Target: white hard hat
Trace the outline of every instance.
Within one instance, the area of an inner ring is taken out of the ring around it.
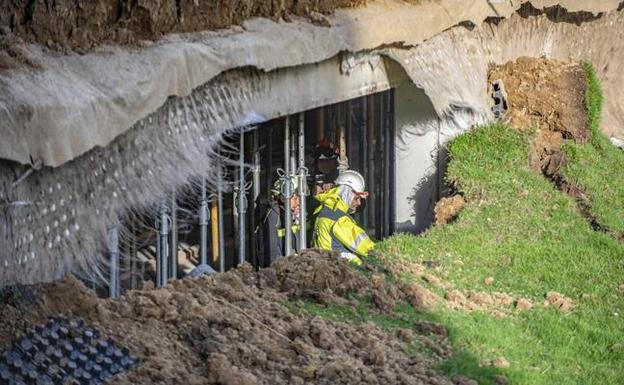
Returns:
[[[345,185],[351,187],[357,194],[365,193],[365,181],[362,175],[356,171],[352,170],[345,170],[339,174],[335,181],[335,185]]]

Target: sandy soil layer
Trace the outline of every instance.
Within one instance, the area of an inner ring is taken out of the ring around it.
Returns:
[[[115,383],[131,384],[305,384],[451,384],[432,369],[436,359],[406,355],[406,343],[418,338],[437,348],[439,356],[447,356],[446,332],[442,327],[434,328],[440,332],[414,336],[411,331],[385,332],[371,324],[350,325],[304,314],[295,315],[285,308],[286,300],[305,298],[323,302],[349,303],[343,296],[348,292],[371,295],[380,312],[388,311],[400,300],[410,300],[410,292],[387,284],[381,273],[368,280],[352,270],[345,262],[330,256],[312,252],[306,255],[280,259],[272,268],[254,274],[248,266],[225,274],[175,281],[165,288],[129,292],[119,300],[99,299],[77,279],[70,278],[51,284],[25,288],[4,294],[4,303],[0,311],[0,348],[4,348],[28,328],[41,323],[51,316],[62,314],[81,318],[118,342],[143,361],[139,368],[116,379]]]
[[[553,176],[558,172],[565,160],[561,147],[565,139],[572,139],[584,144],[590,137],[589,125],[585,105],[586,76],[583,68],[577,62],[563,62],[554,60],[527,58],[521,58],[514,62],[510,62],[492,69],[489,76],[490,82],[502,78],[508,97],[508,112],[504,120],[516,129],[538,128],[538,131],[534,141],[530,161],[533,168],[542,170],[546,175]]]

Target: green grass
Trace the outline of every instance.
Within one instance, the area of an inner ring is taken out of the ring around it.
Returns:
[[[621,238],[624,234],[624,172],[624,153],[608,141],[600,131],[601,104],[603,99],[602,94],[594,69],[589,63],[584,66],[587,72],[588,84],[586,101],[592,136],[590,145],[584,145],[569,143],[564,147],[569,163],[562,172],[567,181],[579,187],[586,192],[589,199],[591,214],[596,217],[598,222],[615,236]]]
[[[348,322],[372,321],[385,328],[404,327],[423,319],[439,322],[447,328],[454,353],[453,358],[440,364],[440,369],[450,376],[461,374],[475,379],[481,384],[495,384],[494,376],[503,373],[513,385],[563,384],[568,385],[618,385],[624,383],[624,298],[617,289],[624,281],[624,245],[613,236],[624,233],[624,204],[623,155],[602,136],[599,130],[602,96],[593,68],[586,64],[588,77],[587,106],[593,139],[587,144],[565,144],[569,162],[562,174],[568,181],[584,189],[588,196],[592,213],[610,232],[593,231],[574,199],[557,190],[551,182],[528,167],[529,143],[534,132],[518,132],[498,124],[478,128],[455,139],[449,146],[450,162],[446,179],[455,181],[468,203],[453,224],[433,227],[420,236],[397,235],[379,244],[376,250],[376,264],[391,261],[404,264],[417,263],[428,267],[431,273],[442,276],[461,290],[498,291],[532,300],[535,306],[532,310],[500,317],[484,312],[455,311],[442,306],[429,313],[400,309],[393,315],[377,316],[361,300],[359,308],[305,305],[305,310],[313,314]],[[571,313],[565,314],[553,308],[540,306],[546,292],[557,291],[573,299],[575,306]],[[506,369],[496,369],[482,363],[504,356],[512,365]],[[484,278],[492,276],[495,280],[492,286],[485,285]],[[413,280],[417,278],[406,275],[395,279]],[[444,289],[432,288],[443,295]]]
[[[530,133],[523,133],[498,125],[479,128],[454,140],[449,147],[451,158],[447,178],[457,181],[468,203],[455,224],[431,228],[423,236],[397,235],[379,245],[378,254],[405,263],[439,262],[438,270],[446,271],[447,279],[462,290],[503,291],[517,297],[526,297],[539,304],[547,291],[554,290],[572,298],[575,303],[574,311],[567,315],[553,309],[536,306],[533,310],[502,318],[483,313],[471,313],[441,309],[436,314],[444,325],[453,330],[452,339],[456,349],[483,360],[493,360],[501,355],[511,362],[511,368],[502,370],[513,384],[622,384],[624,353],[619,348],[624,341],[624,299],[618,292],[618,284],[624,282],[624,246],[608,234],[594,231],[580,213],[574,200],[554,188],[551,182],[528,168],[528,146]],[[463,372],[486,384],[494,383],[490,378],[464,362],[463,354],[459,354],[442,368],[452,373]],[[490,276],[496,279],[492,286],[484,285],[483,279]]]

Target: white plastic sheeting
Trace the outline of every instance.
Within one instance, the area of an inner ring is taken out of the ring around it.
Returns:
[[[90,54],[61,56],[43,51],[37,47],[30,47],[28,56],[46,68],[42,71],[14,70],[0,74],[0,138],[0,157],[26,164],[33,158],[42,160],[45,165],[56,167],[97,146],[105,146],[139,120],[163,105],[169,96],[183,96],[228,69],[250,66],[266,71],[320,62],[335,56],[342,51],[357,52],[388,46],[412,47],[461,22],[470,21],[479,26],[486,17],[509,17],[520,5],[522,0],[441,0],[414,6],[401,0],[372,1],[367,7],[338,11],[328,17],[331,27],[316,26],[300,19],[287,23],[258,18],[224,31],[171,36],[144,49],[104,47]],[[581,10],[594,12],[609,11],[617,8],[617,0],[541,0],[532,3],[539,8],[560,4],[571,11]],[[425,59],[434,63],[438,54],[433,52]],[[439,111],[445,107],[433,101]],[[436,90],[427,90],[430,96],[436,94]],[[513,50],[517,47],[505,46],[500,48]]]

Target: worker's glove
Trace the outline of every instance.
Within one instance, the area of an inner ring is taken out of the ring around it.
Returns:
[[[357,266],[362,266],[363,264],[362,260],[357,256],[354,254],[346,252],[341,252],[340,255],[340,257],[346,259],[351,263]]]

